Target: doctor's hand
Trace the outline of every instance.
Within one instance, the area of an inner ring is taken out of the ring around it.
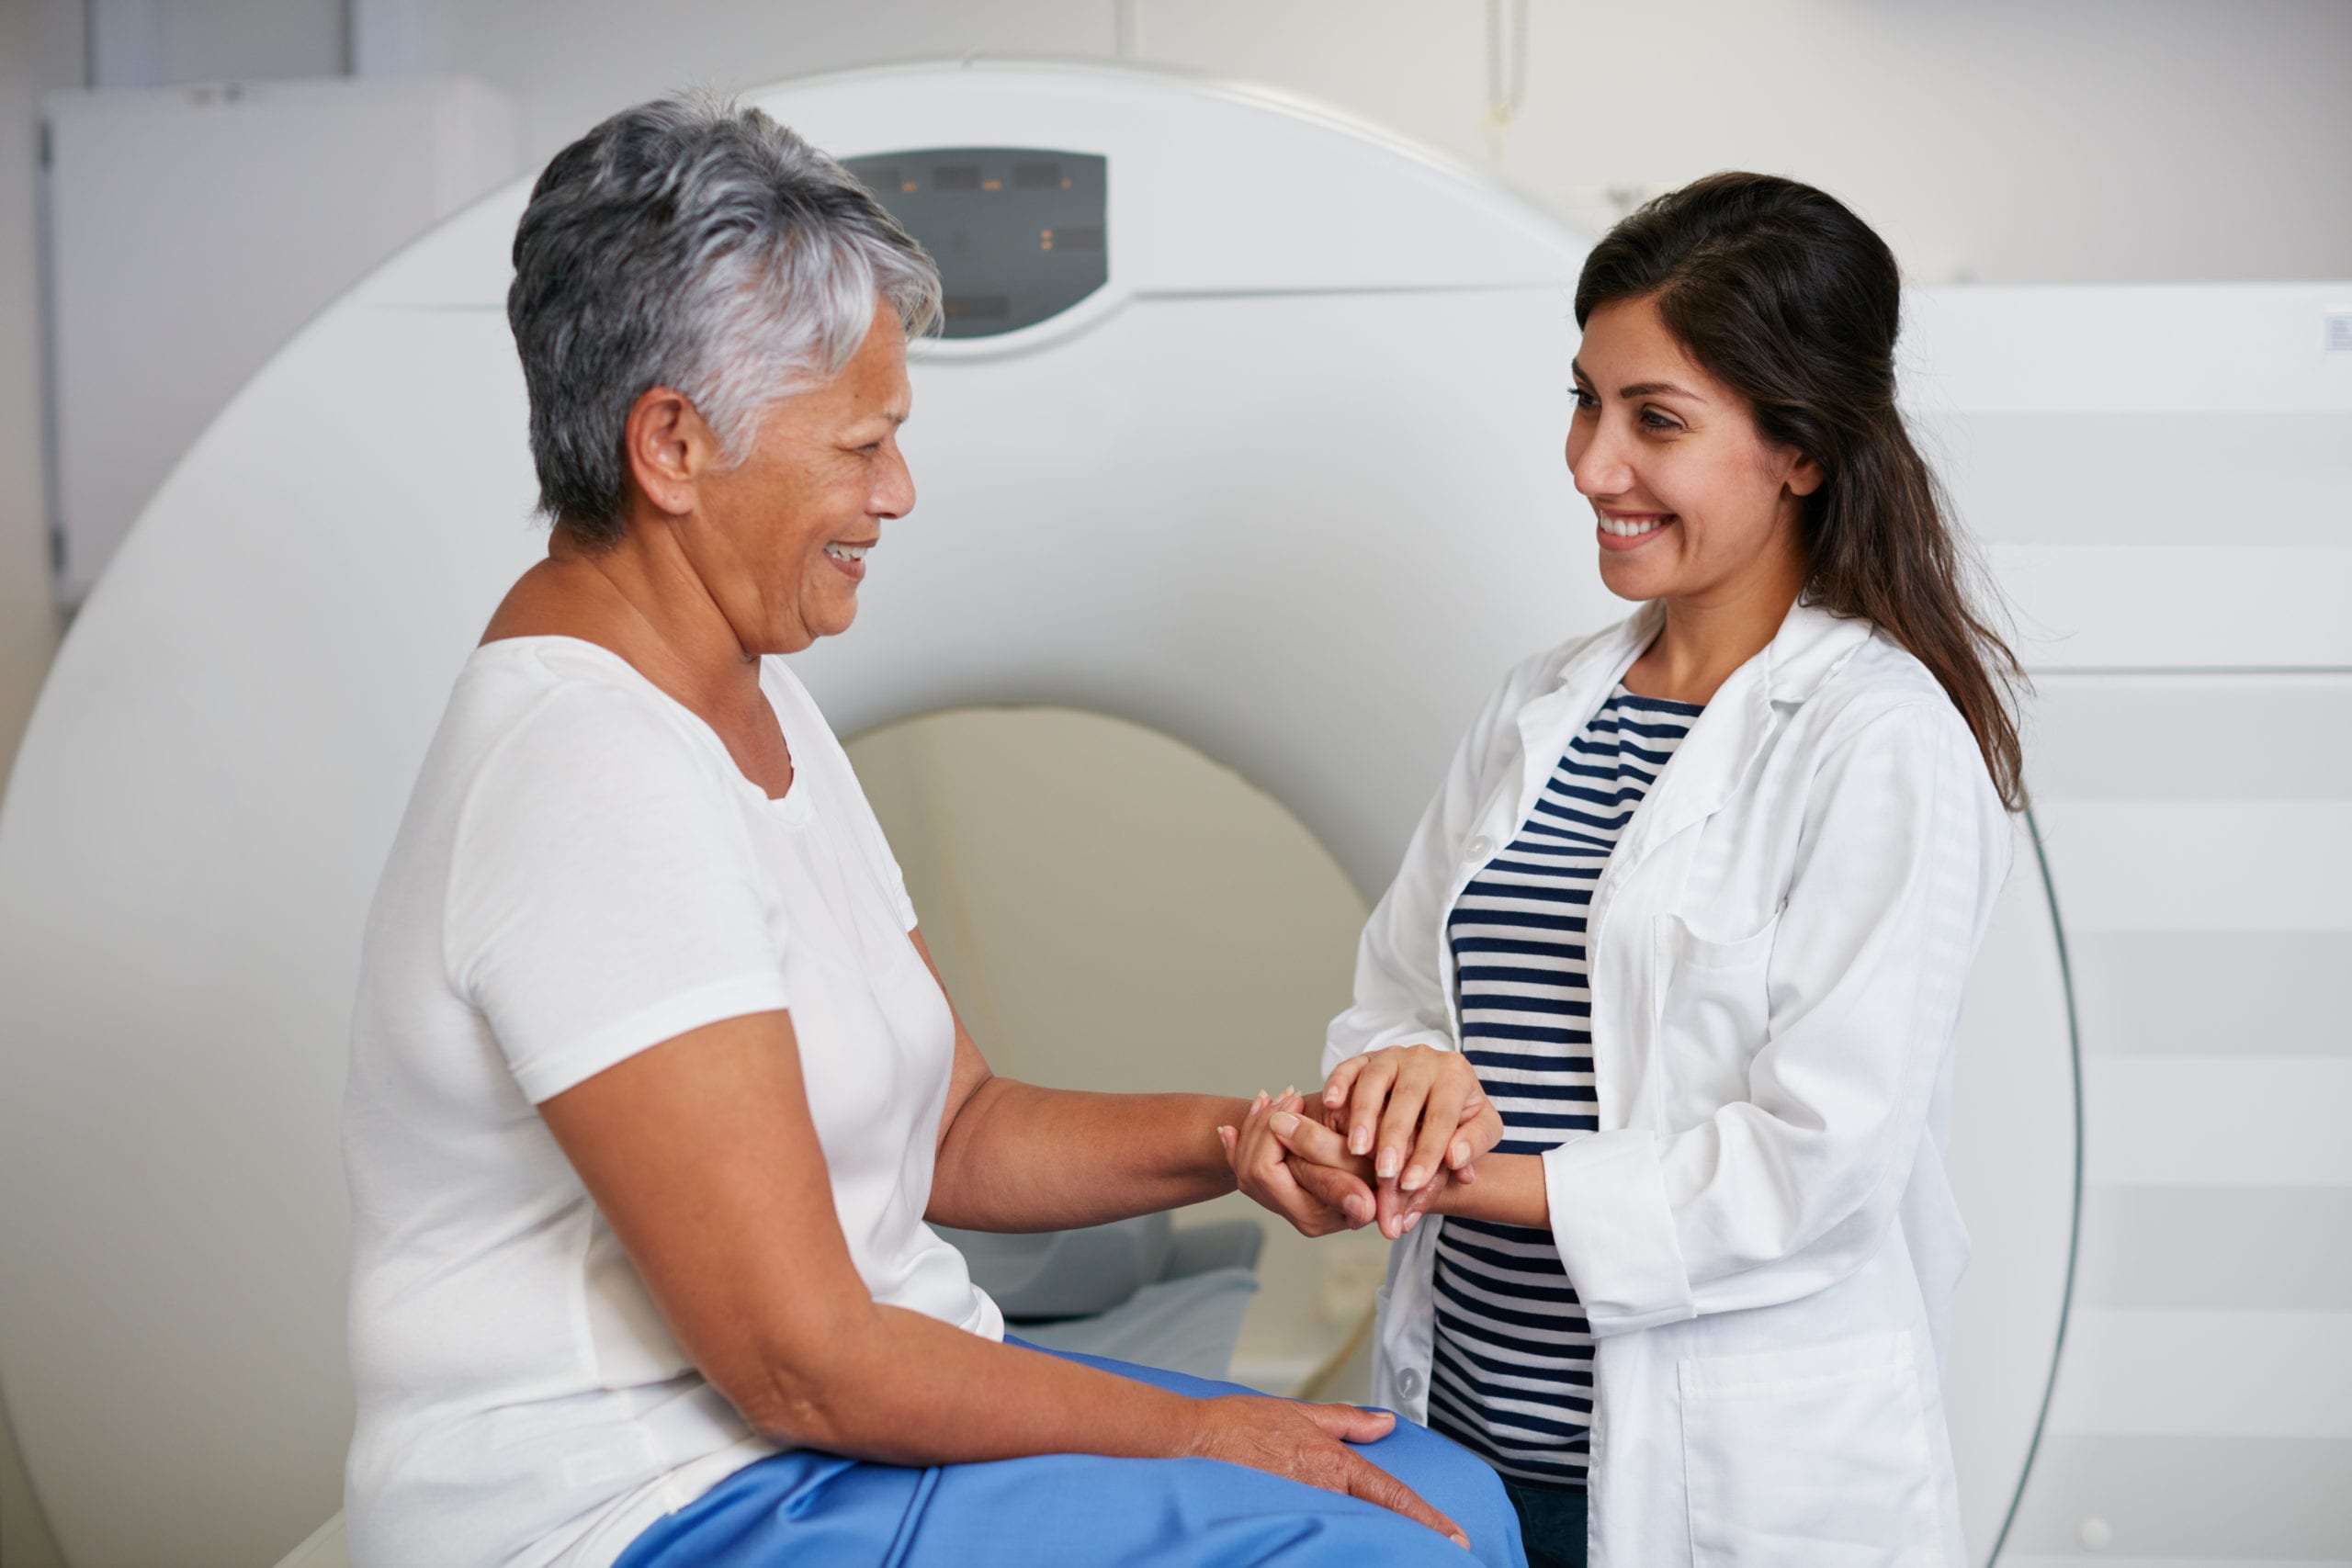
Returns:
[[[1409,1232],[1444,1190],[1474,1181],[1475,1165],[1443,1172],[1411,1193],[1402,1193],[1394,1179],[1384,1181],[1375,1177],[1370,1158],[1347,1155],[1342,1134],[1328,1124],[1340,1118],[1303,1100],[1293,1089],[1278,1096],[1258,1095],[1241,1127],[1218,1130],[1238,1186],[1257,1201],[1289,1220],[1304,1235],[1316,1237],[1378,1222],[1382,1235],[1393,1241]]]
[[[1375,1441],[1394,1430],[1396,1416],[1341,1404],[1308,1404],[1265,1397],[1232,1395],[1196,1401],[1198,1425],[1191,1445],[1192,1455],[1240,1464],[1378,1505],[1422,1524],[1468,1549],[1466,1533],[1396,1478],[1355,1452],[1350,1445]]]
[[[1322,1122],[1344,1134],[1346,1154],[1353,1159],[1368,1158],[1378,1192],[1383,1233],[1393,1235],[1392,1218],[1426,1210],[1443,1173],[1471,1180],[1473,1162],[1501,1141],[1503,1122],[1484,1093],[1474,1067],[1461,1053],[1419,1044],[1368,1052],[1340,1063],[1319,1094]]]
[[[1309,1109],[1294,1089],[1286,1089],[1277,1097],[1260,1091],[1240,1127],[1222,1126],[1216,1130],[1239,1189],[1262,1206],[1288,1220],[1301,1234],[1312,1238],[1359,1227],[1374,1220],[1379,1204],[1371,1186],[1355,1176],[1339,1171],[1315,1172],[1309,1184],[1300,1183],[1272,1125],[1276,1117],[1298,1117]]]
[[[1305,1115],[1286,1115],[1278,1111],[1266,1116],[1268,1128],[1283,1148],[1291,1179],[1304,1192],[1336,1202],[1340,1196],[1369,1189],[1374,1196],[1374,1209],[1381,1234],[1392,1242],[1409,1233],[1449,1189],[1469,1186],[1476,1179],[1475,1164],[1440,1172],[1411,1193],[1402,1192],[1396,1179],[1378,1179],[1369,1156],[1348,1154],[1344,1134],[1325,1123],[1326,1120]],[[1361,1210],[1351,1208],[1351,1219]]]

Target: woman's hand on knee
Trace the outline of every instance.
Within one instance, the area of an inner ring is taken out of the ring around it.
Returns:
[[[1229,1396],[1199,1401],[1200,1427],[1192,1451],[1197,1456],[1235,1463],[1370,1502],[1414,1520],[1468,1548],[1466,1533],[1397,1479],[1355,1452],[1350,1445],[1374,1441],[1395,1429],[1395,1416],[1339,1404],[1315,1404],[1264,1397]]]
[[[1308,1108],[1293,1089],[1277,1097],[1260,1092],[1240,1127],[1219,1127],[1218,1133],[1239,1190],[1264,1207],[1288,1220],[1301,1234],[1313,1238],[1362,1226],[1376,1218],[1377,1201],[1367,1183],[1342,1172],[1317,1173],[1311,1184],[1301,1184],[1271,1122],[1275,1116],[1297,1117]]]

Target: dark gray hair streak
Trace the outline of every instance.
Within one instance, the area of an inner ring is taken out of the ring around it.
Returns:
[[[860,348],[880,299],[894,307],[910,339],[936,329],[942,311],[938,269],[909,233],[838,163],[763,113],[715,95],[666,96],[615,114],[557,154],[539,177],[515,234],[507,309],[529,393],[531,445],[544,514],[587,543],[612,544],[623,536],[628,479],[622,448],[628,412],[647,389],[665,386],[684,395],[718,435],[729,460],[741,460],[768,406],[834,378]]]

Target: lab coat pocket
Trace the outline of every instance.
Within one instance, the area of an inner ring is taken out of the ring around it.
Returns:
[[[1663,977],[1657,1024],[1657,1058],[1665,1089],[1665,1132],[1678,1132],[1705,1122],[1722,1105],[1748,1099],[1748,1064],[1764,1044],[1769,1032],[1768,966],[1779,919],[1777,914],[1759,930],[1733,941],[1703,937],[1679,915],[1657,916],[1656,927],[1657,973]]]
[[[1688,1517],[1694,1568],[1734,1564],[1746,1568],[1920,1568],[1942,1562],[1936,1479],[1911,1336],[1894,1332],[1794,1350],[1684,1359],[1679,1366]]]

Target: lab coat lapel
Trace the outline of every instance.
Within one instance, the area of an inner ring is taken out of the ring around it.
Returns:
[[[1611,853],[1607,874],[1611,882],[1623,884],[1659,845],[1721,808],[1768,732],[1771,717],[1770,689],[1759,667],[1767,654],[1760,654],[1737,669],[1717,692],[1679,745],[1648,797],[1636,811]]]
[[[1552,775],[1570,739],[1599,708],[1609,690],[1657,634],[1663,618],[1662,607],[1653,603],[1622,623],[1611,635],[1600,637],[1563,664],[1553,689],[1526,703],[1515,717],[1521,742],[1521,770],[1511,813],[1496,840],[1504,843],[1532,811],[1537,797]]]
[[[1607,878],[1622,884],[1659,846],[1721,808],[1743,778],[1773,728],[1775,703],[1801,703],[1871,635],[1868,620],[1840,617],[1801,601],[1791,608],[1771,642],[1733,673],[1707,704],[1612,852]]]

